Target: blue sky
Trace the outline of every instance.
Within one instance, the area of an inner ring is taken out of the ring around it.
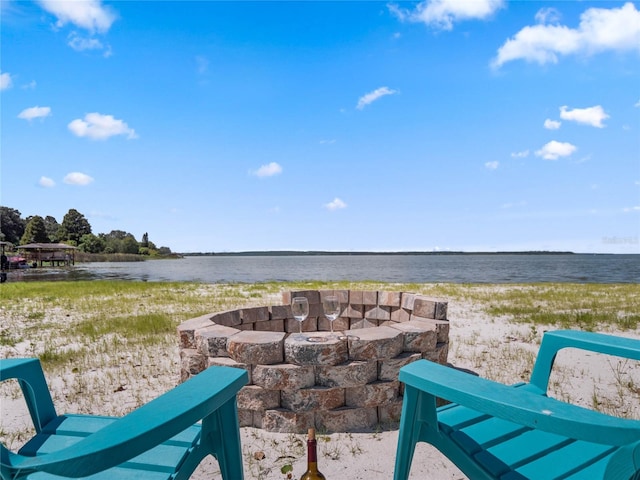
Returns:
[[[86,215],[96,234],[122,229],[178,252],[267,250],[430,251],[569,250],[579,252],[640,253],[640,2],[552,2],[495,0],[402,2],[277,2],[40,0],[34,1],[1,0],[1,204],[29,215],[54,216],[59,222],[71,207]]]

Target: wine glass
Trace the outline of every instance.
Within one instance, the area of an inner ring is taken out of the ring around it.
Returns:
[[[299,334],[297,337],[298,340],[306,338],[302,334],[302,323],[307,317],[309,313],[309,308],[308,299],[305,297],[293,297],[291,307],[293,316],[299,323]]]
[[[322,303],[324,313],[325,317],[329,320],[330,324],[330,338],[335,338],[333,327],[333,323],[340,313],[341,309],[340,303],[338,297],[334,295],[330,295],[323,298]]]

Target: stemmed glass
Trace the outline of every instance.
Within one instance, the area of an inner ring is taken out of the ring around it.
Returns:
[[[301,340],[305,338],[302,334],[302,323],[307,317],[309,313],[309,308],[308,299],[305,297],[293,297],[291,307],[293,316],[299,323],[299,334],[297,337],[298,340]]]
[[[341,309],[340,303],[338,297],[334,295],[330,295],[323,298],[322,303],[324,313],[325,317],[329,320],[330,324],[330,338],[335,338],[333,327],[333,323],[338,317],[340,313]]]

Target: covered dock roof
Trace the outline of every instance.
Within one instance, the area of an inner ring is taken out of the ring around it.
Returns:
[[[42,267],[44,263],[49,263],[52,265],[73,265],[75,261],[74,252],[78,247],[61,243],[33,243],[31,244],[21,245],[16,248],[19,250],[23,250],[30,261],[38,262],[41,267]]]
[[[76,250],[77,247],[70,245],[62,243],[32,243],[18,246],[17,249],[42,250],[56,251],[65,250]]]

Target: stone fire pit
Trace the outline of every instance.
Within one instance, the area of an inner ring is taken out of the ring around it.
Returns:
[[[339,432],[367,430],[379,425],[397,422],[401,412],[403,388],[398,379],[398,371],[402,366],[422,358],[446,364],[448,352],[449,323],[447,319],[447,303],[412,293],[385,291],[321,290],[283,292],[283,304],[248,308],[209,314],[188,320],[179,326],[182,381],[215,364],[243,368],[249,372],[250,383],[239,392],[237,402],[241,426],[251,426],[274,432],[304,433],[311,427],[324,431]],[[335,338],[329,338],[330,325],[322,313],[321,297],[331,294],[338,295],[343,306],[342,316],[334,322]],[[299,325],[292,316],[289,304],[292,296],[303,296],[309,299],[309,316],[302,325],[307,339],[296,339]]]

